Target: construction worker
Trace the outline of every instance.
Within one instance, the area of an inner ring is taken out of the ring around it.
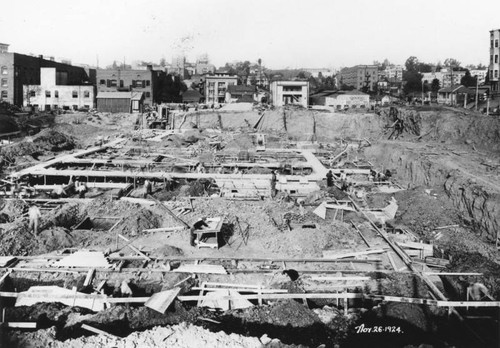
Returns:
[[[58,185],[56,185],[56,186],[52,192],[51,191],[51,196],[54,198],[60,198],[66,196],[67,194],[62,184]]]
[[[489,292],[486,286],[481,283],[471,283],[469,287],[467,289],[467,300],[480,301],[484,299],[485,298],[492,298],[489,296]]]
[[[196,238],[196,234],[195,231],[205,229],[203,228],[208,227],[210,226],[206,223],[207,219],[206,217],[202,217],[202,218],[195,222],[191,228],[190,231],[190,245],[194,247],[195,246],[196,246],[195,242]]]
[[[348,186],[347,181],[347,176],[343,169],[342,171],[341,169],[340,174],[340,178],[341,190],[346,191],[347,191]]]
[[[271,189],[271,195],[273,198],[275,197],[277,192],[276,188],[276,184],[277,180],[276,171],[272,171],[271,179],[270,183]]]
[[[80,182],[79,181],[78,186],[74,187],[77,194],[78,192],[79,198],[84,198],[87,191],[87,187],[85,183],[84,182]],[[75,184],[76,185],[76,181]]]
[[[333,175],[331,170],[330,169],[326,175],[327,188],[328,187],[332,187],[334,182],[333,179]]]
[[[28,228],[31,232],[32,229],[34,235],[37,235],[38,233],[39,221],[41,217],[41,213],[39,209],[36,205],[34,205],[29,208],[28,214],[29,218],[29,224]]]
[[[148,179],[147,178],[144,182],[144,198],[148,197],[146,196],[152,193],[152,184],[150,180]]]

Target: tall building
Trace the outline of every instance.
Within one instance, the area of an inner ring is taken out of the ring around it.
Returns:
[[[62,86],[92,85],[96,82],[93,79],[93,72],[84,68],[75,66],[46,59],[41,55],[37,57],[12,52],[8,52],[8,45],[0,44],[0,100],[19,106],[23,105],[26,98],[24,86],[41,85],[41,68],[55,68],[55,85]]]
[[[378,81],[378,67],[375,65],[357,65],[357,66],[341,69],[340,74],[341,84],[348,86],[354,87],[355,89],[360,90],[366,87],[372,92]]]
[[[499,88],[499,82],[500,60],[500,49],[499,45],[500,35],[500,29],[490,30],[490,55],[489,74],[489,78],[492,92],[498,92]]]

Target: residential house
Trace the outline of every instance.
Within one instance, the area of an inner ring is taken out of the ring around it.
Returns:
[[[159,101],[159,81],[161,76],[165,74],[165,72],[157,70],[153,70],[152,66],[148,66],[146,70],[139,69],[141,70],[99,69],[96,71],[97,87],[98,93],[105,92],[123,92],[127,91],[142,92],[144,93],[144,105],[151,106]]]
[[[443,88],[438,91],[438,95],[437,102],[441,104],[464,106],[470,101],[473,101],[475,96],[475,90],[470,89],[462,85],[458,85],[456,86]]]
[[[122,113],[134,113],[143,112],[144,108],[144,92],[138,91],[126,91],[118,92],[99,92],[97,96],[97,109],[99,112]]]
[[[271,101],[274,106],[282,106],[290,104],[300,105],[307,108],[308,104],[309,90],[309,81],[273,81],[270,85],[270,89]]]
[[[93,78],[92,70],[46,59],[41,56],[36,57],[12,52],[8,52],[8,45],[2,44],[0,50],[0,100],[19,106],[25,105],[24,86],[39,86],[41,83],[41,68],[55,68],[55,84],[58,86],[71,86],[92,85],[96,82]]]
[[[95,87],[89,84],[81,85],[57,85],[57,68],[40,68],[40,84],[36,85],[32,84],[23,86],[23,93],[25,97],[23,103],[24,106],[34,106],[46,111],[61,109],[69,110],[70,109],[76,110],[82,108],[90,109],[95,107]]]
[[[230,75],[224,72],[220,71],[212,75],[206,75],[205,80],[205,101],[207,104],[226,103],[226,93],[229,86],[233,85],[237,85],[238,77],[235,75]]]

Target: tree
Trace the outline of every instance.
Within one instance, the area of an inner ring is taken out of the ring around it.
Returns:
[[[487,70],[485,69],[489,68],[481,63],[479,63],[476,68],[479,70]]]
[[[160,60],[159,65],[162,67],[166,67],[167,63],[166,64],[166,60],[163,56]]]
[[[455,70],[461,67],[461,62],[456,59],[452,58],[447,58],[444,62],[444,66],[447,67],[449,67]]]
[[[460,83],[465,86],[468,87],[476,86],[477,80],[477,76],[472,77],[469,70],[467,69],[464,76],[461,79]]]
[[[407,94],[413,92],[421,92],[422,88],[422,75],[416,71],[405,71],[403,74],[403,80],[407,82],[404,86],[404,92]]]
[[[301,79],[305,79],[307,78],[305,73],[304,71],[300,71],[297,75],[297,78]]]
[[[419,63],[418,58],[414,56],[412,56],[408,58],[405,63],[405,67],[407,72],[417,72],[417,70]]]
[[[431,85],[431,91],[436,94],[439,90],[440,88],[440,83],[439,79],[436,78],[432,80]]]

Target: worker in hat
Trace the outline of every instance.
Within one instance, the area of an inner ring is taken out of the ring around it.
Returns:
[[[197,230],[201,230],[209,226],[206,221],[207,221],[207,217],[203,217],[194,223],[190,230],[190,245],[194,247],[195,245],[196,235],[195,231]]]

